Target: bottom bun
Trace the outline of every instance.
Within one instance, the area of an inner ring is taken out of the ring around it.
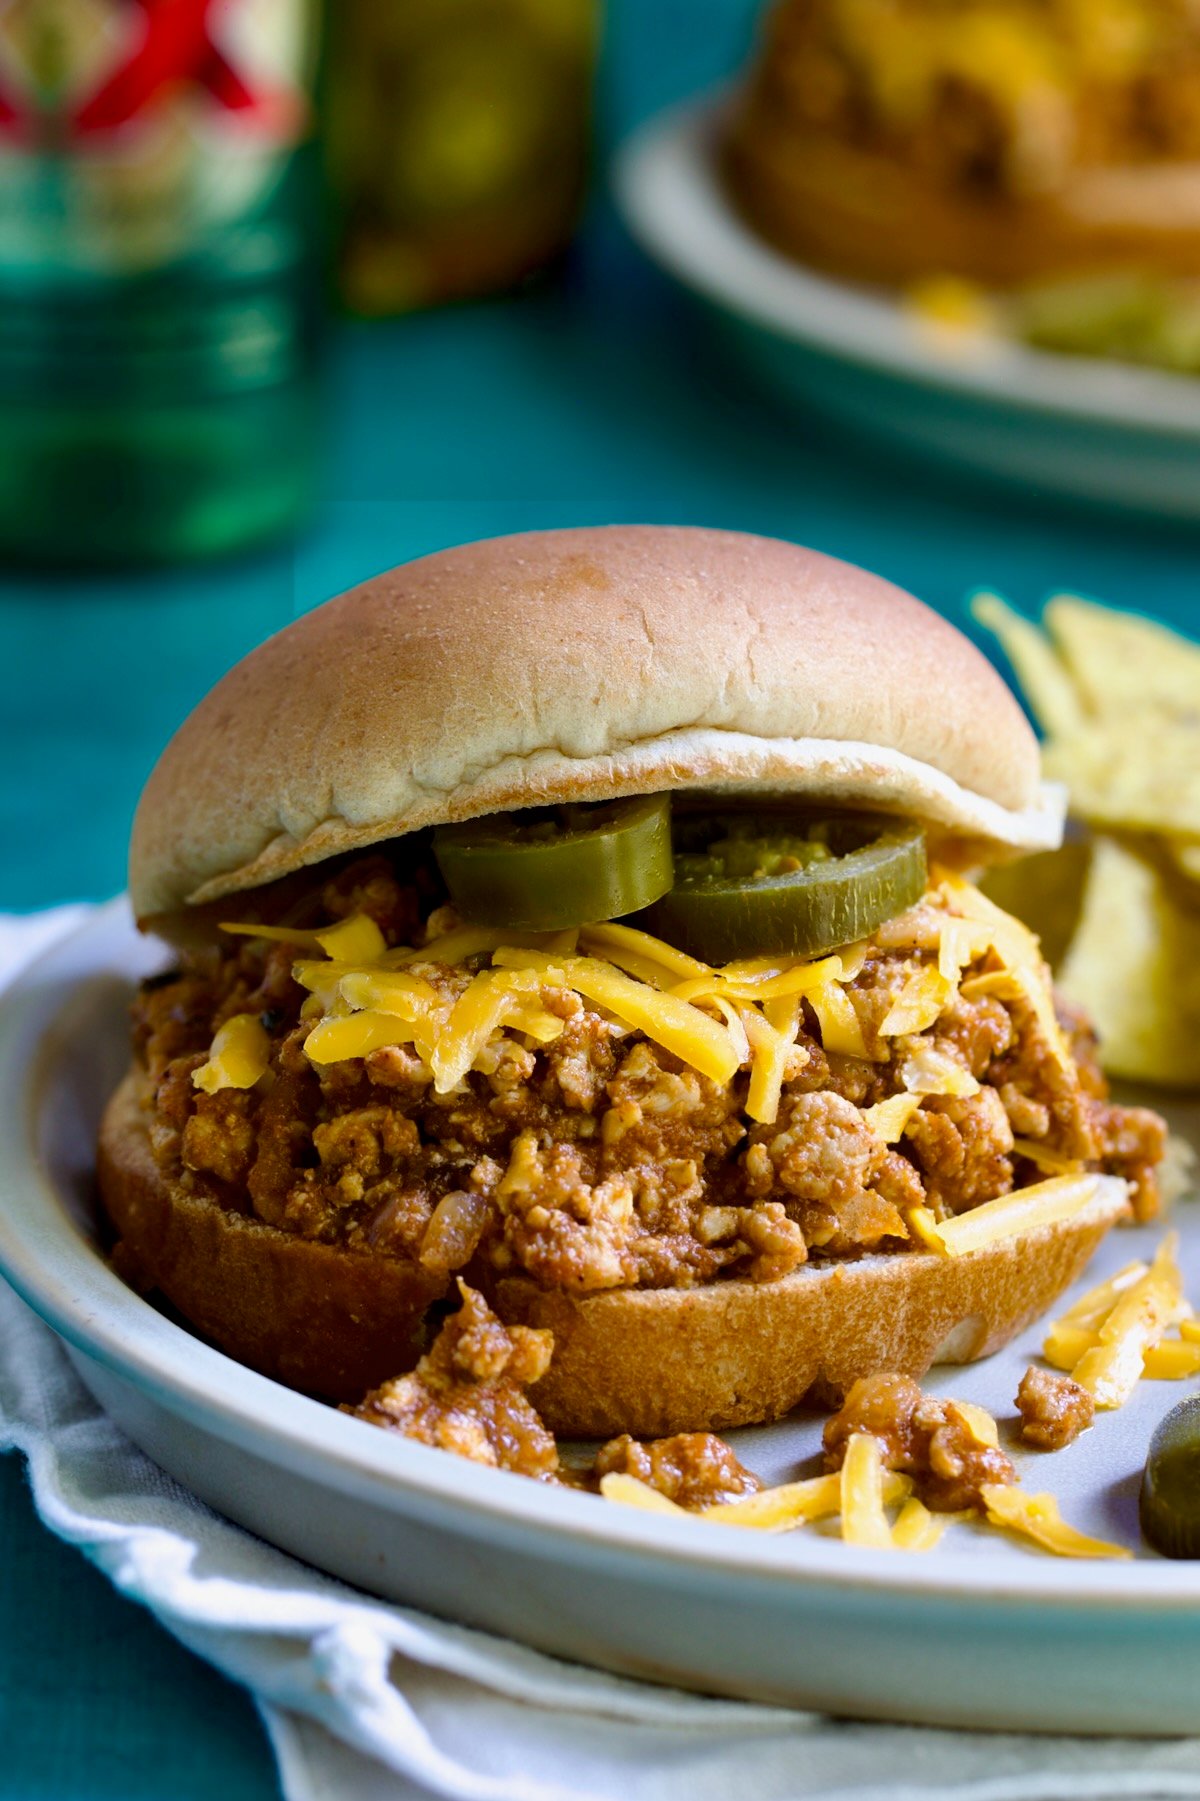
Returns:
[[[551,1369],[529,1394],[547,1425],[565,1436],[607,1437],[624,1432],[644,1438],[762,1423],[783,1416],[805,1400],[837,1406],[856,1378],[888,1369],[921,1378],[935,1362],[965,1363],[990,1355],[1040,1316],[1082,1272],[1107,1229],[1128,1211],[1126,1183],[1115,1177],[1098,1177],[1096,1196],[1072,1219],[954,1257],[919,1252],[869,1256],[854,1262],[810,1265],[772,1283],[726,1280],[702,1288],[606,1292],[578,1299],[513,1277],[498,1282],[492,1304],[506,1323],[550,1328],[555,1335]]]
[[[902,1253],[806,1267],[775,1282],[722,1281],[692,1289],[618,1290],[577,1298],[510,1277],[488,1285],[490,1300],[506,1323],[548,1327],[555,1333],[552,1365],[530,1396],[552,1431],[579,1437],[656,1436],[758,1423],[783,1416],[806,1398],[835,1405],[856,1377],[887,1369],[921,1377],[935,1361],[967,1362],[990,1354],[1039,1316],[1082,1271],[1107,1228],[1128,1209],[1124,1181],[1101,1176],[1094,1199],[1068,1221],[953,1258],[926,1253]],[[296,1237],[185,1190],[159,1169],[148,1136],[148,1083],[135,1072],[121,1085],[105,1113],[99,1141],[99,1188],[126,1263],[225,1353],[268,1376],[331,1401],[359,1401],[367,1391],[413,1366],[423,1346],[424,1313],[450,1286],[407,1260],[358,1254]]]
[[[954,275],[991,287],[1132,268],[1183,276],[1200,273],[1200,225],[1194,205],[1182,205],[1179,178],[1187,166],[1150,164],[1077,175],[1058,190],[1028,197],[984,196],[938,184],[901,160],[858,148],[823,132],[751,116],[736,121],[725,144],[724,169],[739,210],[754,229],[790,257],[858,281],[901,287],[931,276]]]
[[[413,1366],[424,1345],[423,1321],[429,1305],[447,1291],[448,1283],[407,1260],[353,1253],[288,1234],[181,1188],[164,1174],[154,1158],[148,1131],[148,1082],[135,1072],[121,1084],[106,1110],[99,1138],[98,1173],[101,1200],[119,1236],[119,1257],[146,1285],[158,1289],[197,1329],[235,1359],[290,1386],[333,1401],[358,1401],[371,1388]]]

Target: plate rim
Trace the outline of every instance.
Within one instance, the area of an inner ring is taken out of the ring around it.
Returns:
[[[1194,377],[1102,358],[1064,355],[1003,339],[976,355],[938,355],[911,327],[898,300],[887,293],[813,269],[772,246],[741,220],[717,178],[711,150],[713,136],[729,103],[729,89],[721,88],[667,109],[636,128],[617,148],[611,170],[612,190],[623,221],[643,250],[672,276],[710,302],[777,337],[886,376],[963,398],[1062,420],[1175,439],[1184,445],[1200,444],[1200,382]]]
[[[705,1578],[790,1584],[832,1593],[868,1589],[876,1596],[946,1605],[1058,1606],[1097,1613],[1127,1608],[1132,1600],[1162,1615],[1193,1614],[1200,1606],[1200,1567],[1149,1559],[1083,1564],[1045,1557],[903,1558],[805,1534],[718,1533],[700,1521],[667,1519],[549,1487],[379,1432],[247,1369],[171,1320],[126,1286],[78,1230],[37,1151],[41,1101],[54,1079],[53,1034],[90,982],[116,977],[130,982],[136,936],[126,900],[121,897],[104,905],[28,964],[0,996],[0,1138],[9,1152],[0,1171],[0,1203],[19,1193],[18,1207],[0,1205],[0,1274],[58,1335],[166,1408],[232,1443],[253,1441],[256,1449],[313,1479],[377,1499],[400,1490],[423,1513],[448,1505],[505,1533],[555,1538],[558,1550],[594,1557],[612,1554],[674,1564]],[[33,1220],[32,1239],[18,1229]]]

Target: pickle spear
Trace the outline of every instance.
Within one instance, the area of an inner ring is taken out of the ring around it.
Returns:
[[[1153,1547],[1169,1558],[1193,1559],[1200,1556],[1200,1396],[1193,1396],[1171,1409],[1152,1436],[1140,1493],[1139,1510],[1143,1534]]]
[[[610,920],[646,907],[669,890],[673,879],[669,798],[663,794],[603,803],[530,809],[437,828],[433,836],[434,854],[455,906],[467,922],[525,930],[553,930]]]
[[[875,815],[849,815],[803,820],[790,815],[719,814],[675,821],[675,882],[669,894],[648,910],[644,924],[672,944],[705,961],[719,963],[761,953],[820,954],[860,939],[919,899],[927,883],[924,833],[918,825]]]

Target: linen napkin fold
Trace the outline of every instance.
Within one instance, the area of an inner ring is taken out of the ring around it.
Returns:
[[[1088,1740],[989,1735],[835,1721],[816,1715],[692,1696],[601,1674],[397,1606],[376,1602],[275,1550],[213,1513],[132,1446],[94,1403],[52,1333],[0,1282],[0,1446],[25,1452],[37,1511],[52,1532],[81,1548],[122,1592],[146,1606],[184,1644],[253,1691],[273,1744],[286,1801],[631,1801],[730,1801],[1083,1801],[1200,1795],[1200,1741]],[[63,909],[52,919],[0,920],[0,979],[36,941],[45,943],[80,916]]]

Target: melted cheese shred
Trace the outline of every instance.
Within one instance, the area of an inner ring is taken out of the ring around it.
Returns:
[[[843,1542],[863,1547],[890,1550],[896,1548],[885,1509],[884,1492],[884,1469],[878,1440],[872,1434],[856,1432],[849,1438],[840,1474],[840,1507]]]
[[[250,1089],[265,1075],[269,1066],[270,1039],[258,1016],[240,1013],[230,1018],[215,1033],[207,1061],[193,1072],[192,1080],[195,1087],[210,1095],[225,1089]]]
[[[1097,1408],[1111,1410],[1126,1404],[1140,1379],[1177,1380],[1200,1374],[1200,1328],[1182,1291],[1182,1279],[1176,1257],[1179,1236],[1172,1232],[1163,1239],[1151,1264],[1136,1261],[1084,1294],[1049,1328],[1041,1352],[1050,1365],[1067,1373],[1093,1396]],[[1179,1328],[1178,1338],[1167,1337],[1172,1326]]]
[[[840,1471],[784,1485],[733,1501],[707,1507],[701,1511],[700,1517],[724,1525],[779,1532],[835,1516],[841,1511],[842,1483]],[[901,1501],[911,1494],[911,1478],[888,1471],[883,1477],[882,1498],[887,1506]]]
[[[1128,1548],[1084,1535],[1063,1522],[1055,1497],[1048,1493],[1027,1496],[1011,1485],[985,1485],[981,1490],[989,1523],[1026,1537],[1043,1549],[1060,1556],[1093,1559],[1127,1559],[1133,1555]]]
[[[726,1027],[675,994],[657,991],[598,958],[577,957],[555,961],[543,953],[499,950],[493,959],[496,966],[535,970],[555,985],[567,986],[615,1015],[623,1024],[638,1030],[719,1085],[728,1084],[738,1067],[737,1051]],[[490,972],[485,972],[477,980],[489,978]]]
[[[301,1018],[312,1022],[305,1051],[319,1065],[355,1058],[392,1044],[408,1044],[429,1068],[437,1094],[449,1093],[484,1061],[489,1041],[502,1031],[517,1033],[536,1046],[553,1042],[565,1026],[541,991],[572,989],[624,1029],[637,1031],[719,1086],[748,1068],[747,1115],[759,1123],[774,1124],[806,1007],[815,1016],[827,1053],[879,1063],[891,1056],[888,1038],[909,1041],[896,1051],[898,1076],[906,1091],[863,1112],[884,1143],[897,1143],[925,1095],[970,1096],[979,1085],[949,1050],[920,1040],[960,989],[1022,999],[1048,1030],[1058,1032],[1035,938],[960,877],[935,868],[924,904],[938,913],[937,961],[913,959],[880,1025],[868,1034],[852,987],[868,956],[866,942],[812,960],[783,954],[745,958],[716,969],[639,929],[612,922],[541,934],[472,926],[454,927],[421,947],[388,948],[377,923],[363,913],[318,929],[230,922],[222,930],[296,946],[295,978],[308,992]],[[228,1045],[207,1063],[204,1082],[239,1085],[256,1063],[229,1057]],[[491,965],[472,973],[465,993],[448,998],[430,978],[435,967],[454,969],[486,957]],[[1064,1173],[1051,1153],[1030,1144],[1021,1151],[1052,1174]],[[932,1221],[918,1221],[929,1243],[943,1230]]]
[[[939,1222],[931,1210],[923,1205],[910,1208],[906,1217],[914,1236],[928,1249],[953,1258],[1003,1239],[1015,1237],[1071,1219],[1095,1199],[1099,1178],[1090,1174],[1054,1177],[981,1204],[960,1215]]]
[[[863,1110],[863,1119],[882,1142],[888,1145],[898,1142],[902,1137],[909,1123],[921,1106],[921,1097],[913,1092],[896,1095]]]
[[[926,1552],[936,1547],[949,1524],[967,1516],[962,1515],[933,1514],[916,1497],[911,1497],[903,1505],[892,1529],[892,1543],[895,1548],[912,1552]]]

